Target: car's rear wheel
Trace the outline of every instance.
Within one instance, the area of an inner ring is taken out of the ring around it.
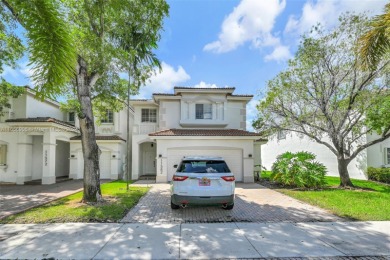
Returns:
[[[232,210],[234,206],[234,202],[233,204],[224,206],[223,209],[228,210]]]
[[[171,209],[179,209],[180,207],[181,206],[174,204],[171,200]]]

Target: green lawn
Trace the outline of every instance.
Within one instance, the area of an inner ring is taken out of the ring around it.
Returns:
[[[280,192],[305,202],[328,210],[337,215],[355,220],[367,221],[370,220],[390,220],[390,186],[369,181],[357,180],[352,180],[353,184],[358,188],[354,190],[346,190],[337,188],[340,182],[338,177],[326,177],[328,187],[322,190],[313,191],[309,190],[305,191],[292,189],[276,189]],[[270,173],[264,173],[261,177],[269,178]]]
[[[99,205],[92,206],[86,204],[80,203],[82,196],[82,192],[79,192],[44,205],[9,217],[1,220],[0,223],[53,223],[76,222],[116,222],[122,219],[125,215],[139,200],[149,189],[145,187],[130,187],[129,192],[126,189],[126,182],[122,181],[116,181],[114,182],[106,183],[101,185],[102,194],[105,201]]]

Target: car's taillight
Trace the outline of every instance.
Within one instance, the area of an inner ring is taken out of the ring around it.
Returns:
[[[220,177],[224,180],[230,182],[235,181],[235,177],[233,176],[222,176],[224,177]]]
[[[183,181],[187,179],[189,177],[187,176],[180,176],[174,175],[172,179],[174,181]]]

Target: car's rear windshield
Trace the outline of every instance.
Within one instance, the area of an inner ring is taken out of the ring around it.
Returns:
[[[177,172],[192,173],[230,173],[230,170],[227,165],[224,161],[212,160],[183,160],[177,169]]]

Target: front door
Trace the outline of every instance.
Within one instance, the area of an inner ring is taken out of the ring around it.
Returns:
[[[144,151],[143,156],[143,163],[144,175],[156,175],[156,152],[154,151]]]

